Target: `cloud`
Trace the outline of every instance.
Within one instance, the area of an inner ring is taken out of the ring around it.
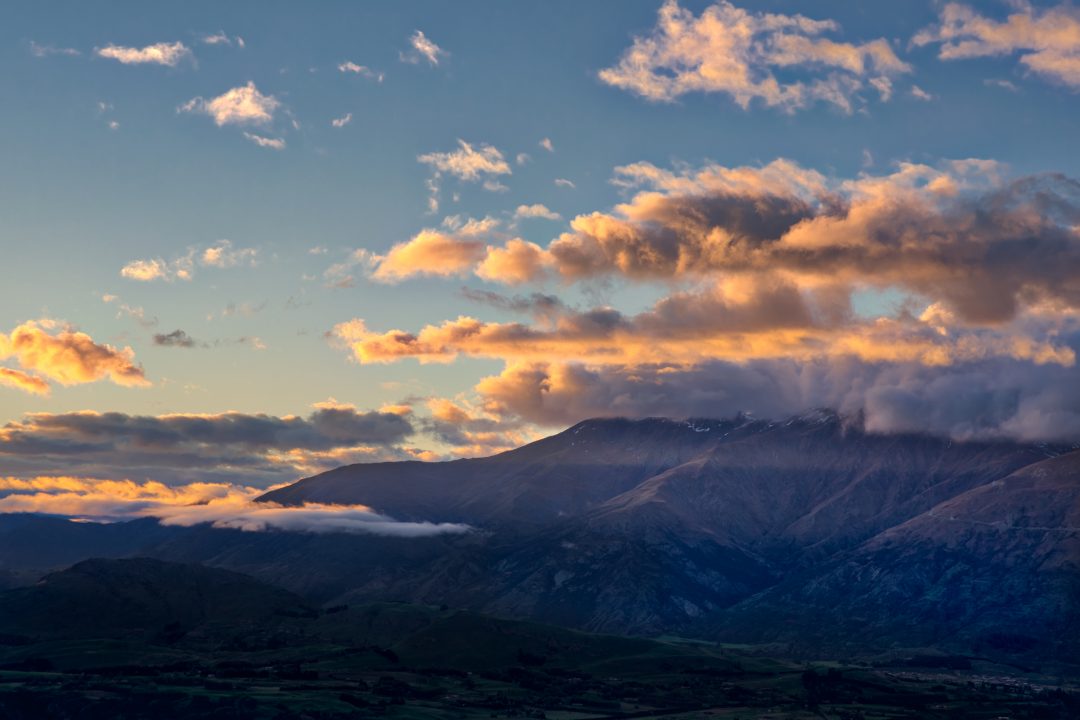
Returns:
[[[969,6],[950,2],[940,9],[939,23],[922,30],[913,37],[912,43],[917,46],[939,44],[939,59],[952,60],[1011,55],[1020,52],[1019,62],[1031,72],[1073,88],[1080,88],[1080,10],[1068,4],[1040,10],[1027,3],[1013,3],[1014,11],[1003,21],[997,21],[980,14]]]
[[[575,183],[570,180],[563,178],[557,178],[553,181],[555,186],[573,189],[576,188]]]
[[[934,96],[927,92],[917,85],[911,85],[910,94],[916,99],[924,101],[932,101]]]
[[[355,74],[368,79],[372,79],[381,84],[384,79],[384,73],[374,71],[367,67],[351,61],[345,61],[337,66],[340,72],[345,73]]]
[[[517,295],[510,297],[491,291],[462,288],[461,295],[469,300],[502,310],[532,315],[539,318],[553,320],[559,315],[566,311],[566,305],[556,295],[540,293],[533,293],[527,296]]]
[[[741,411],[763,419],[780,419],[813,407],[832,407],[850,416],[862,416],[866,429],[876,433],[906,432],[935,434],[961,440],[1007,438],[1026,441],[1075,442],[1080,435],[1080,395],[1076,369],[1053,365],[1037,365],[1008,358],[993,358],[941,368],[907,363],[863,362],[853,358],[809,361],[778,358],[741,363],[718,360],[691,366],[649,365],[622,366],[551,362],[509,364],[502,373],[483,379],[477,387],[481,403],[491,415],[549,426],[565,426],[589,417],[729,417]]]
[[[247,486],[221,483],[195,483],[172,487],[153,481],[140,482],[67,476],[40,476],[30,478],[0,477],[0,512],[32,512],[62,515],[86,521],[118,521],[139,518],[157,518],[162,525],[189,527],[207,523],[216,528],[236,529],[249,532],[282,531],[316,533],[355,533],[405,537],[418,537],[469,532],[472,528],[460,523],[400,522],[362,505],[327,505],[311,503],[292,507],[255,501],[263,490]]]
[[[341,128],[348,124],[352,121],[352,113],[346,113],[345,115],[339,118],[335,118],[331,120],[331,125],[336,128]]]
[[[243,136],[250,141],[261,147],[267,148],[280,151],[286,148],[286,141],[282,138],[274,138],[262,136],[244,130]]]
[[[1057,333],[1076,324],[1028,317],[1000,328],[968,328],[934,305],[918,317],[859,319],[834,306],[835,297],[814,298],[791,285],[755,277],[723,281],[703,291],[677,293],[662,299],[645,312],[630,316],[608,307],[562,312],[540,325],[487,322],[466,316],[425,326],[415,333],[397,330],[382,333],[370,330],[360,318],[336,325],[331,333],[361,363],[388,363],[411,357],[423,362],[450,362],[460,355],[518,361],[555,357],[594,364],[696,363],[716,359],[738,361],[785,357],[809,360],[822,357],[854,357],[870,362],[908,362],[941,366],[1001,356],[1043,364],[1074,365],[1076,353],[1057,338]]]
[[[243,265],[252,266],[256,265],[258,252],[255,248],[234,248],[230,240],[224,239],[204,248],[189,247],[184,255],[168,260],[158,258],[133,260],[122,267],[120,273],[122,277],[143,282],[148,282],[160,280],[170,282],[177,280],[192,280],[197,266],[224,269]]]
[[[275,113],[282,103],[272,95],[263,95],[251,80],[246,85],[233,88],[220,95],[209,100],[199,97],[194,98],[178,108],[178,112],[199,113],[210,116],[218,126],[231,125],[267,125],[273,121]]]
[[[217,245],[211,246],[203,250],[199,258],[200,265],[221,268],[233,267],[243,264],[252,265],[256,262],[257,251],[252,248],[233,248],[231,241],[227,240],[220,240]]]
[[[554,148],[553,143],[549,138],[545,137],[538,143],[540,147],[544,149],[549,152],[554,152]]]
[[[70,56],[77,56],[81,55],[80,51],[74,48],[70,48],[58,47],[46,44],[44,45],[31,40],[29,46],[31,54],[35,57],[41,58],[55,55]]]
[[[394,282],[419,274],[423,275],[446,276],[467,274],[484,256],[486,251],[484,242],[471,237],[448,234],[426,228],[408,241],[394,246],[383,256],[379,256],[371,276],[375,280]]]
[[[477,148],[459,138],[457,150],[443,153],[435,152],[421,155],[417,157],[418,162],[431,166],[435,172],[449,174],[463,181],[476,182],[491,176],[511,174],[511,168],[497,148],[482,142]]]
[[[128,477],[156,479],[169,484],[184,483],[202,479],[262,486],[284,482],[352,462],[400,459],[406,455],[400,444],[415,432],[409,419],[398,414],[361,411],[351,405],[318,405],[306,417],[240,413],[233,411],[211,414],[176,414],[145,416],[111,412],[32,413],[0,427],[0,462],[9,472],[37,474],[77,474],[107,478],[122,474]]]
[[[409,39],[411,50],[399,54],[400,61],[415,65],[422,59],[426,60],[431,66],[438,66],[441,59],[450,55],[431,40],[420,30],[416,30]]]
[[[31,394],[42,395],[42,396],[50,394],[51,389],[47,382],[41,378],[32,374],[13,369],[0,366],[0,385],[18,389]]]
[[[110,44],[102,48],[95,48],[95,54],[104,58],[114,59],[124,64],[155,64],[174,67],[182,61],[193,57],[191,50],[180,42],[165,43],[161,42],[140,48],[119,46]]]
[[[720,274],[782,276],[803,290],[850,294],[856,287],[893,288],[944,306],[965,322],[1000,323],[1015,317],[1022,308],[1053,302],[1076,310],[1080,302],[1080,182],[1057,173],[1008,179],[1005,168],[989,160],[947,161],[936,167],[905,162],[885,176],[862,175],[852,180],[832,180],[783,159],[760,168],[711,166],[672,172],[642,162],[616,169],[616,184],[639,191],[612,213],[596,212],[573,218],[569,229],[544,248],[517,240],[490,249],[474,271],[484,279],[514,283],[555,275],[567,283],[607,277],[635,281],[697,281]],[[511,254],[519,260],[504,277],[493,266]]]
[[[1004,79],[986,79],[982,83],[987,86],[993,86],[1002,88],[1012,92],[1019,92],[1019,87],[1011,81]]]
[[[170,280],[176,277],[184,279],[190,279],[190,272],[182,267],[175,267],[159,259],[133,260],[121,268],[121,276],[130,279],[146,282],[161,279]]]
[[[544,204],[535,204],[531,205],[519,205],[514,212],[514,218],[540,218],[552,220],[561,220],[561,215],[549,209]]]
[[[149,385],[142,368],[133,363],[134,354],[130,348],[119,349],[109,345],[97,343],[88,335],[51,320],[40,320],[23,323],[7,334],[0,333],[0,360],[14,359],[23,370],[29,371],[64,385],[82,384],[107,379],[121,386],[140,387]],[[8,386],[20,381],[21,389],[40,388],[40,379],[10,370],[6,375]]]
[[[362,261],[370,267],[372,279],[384,282],[397,282],[408,277],[423,275],[447,277],[466,274],[483,259],[489,250],[482,238],[492,236],[499,226],[501,221],[489,216],[482,219],[469,218],[465,219],[457,215],[445,218],[442,224],[444,229],[425,228],[407,241],[396,244],[384,255],[363,254]]]
[[[452,446],[451,456],[468,457],[487,456],[518,447],[536,438],[533,434],[508,418],[489,414],[446,398],[430,398],[426,402],[430,415],[421,422],[424,430],[435,437],[439,442]]]
[[[200,41],[204,44],[213,46],[222,45],[230,46],[235,45],[241,49],[245,47],[245,43],[242,37],[238,36],[232,38],[222,31],[218,31],[217,33],[207,34],[201,37]]]
[[[378,256],[373,255],[365,249],[357,249],[350,252],[344,261],[330,266],[323,275],[326,286],[330,288],[343,288],[352,287],[355,283],[355,279],[352,273],[358,267],[370,270],[378,261]]]
[[[745,110],[755,100],[790,113],[819,101],[831,104],[850,114],[867,84],[878,90],[884,100],[889,97],[891,78],[911,70],[882,38],[859,44],[835,41],[821,36],[840,29],[832,20],[814,20],[803,16],[748,12],[724,1],[709,6],[696,18],[691,11],[682,9],[675,0],[666,0],[659,12],[658,24],[649,35],[637,37],[615,65],[599,72],[601,81],[653,101],[670,102],[690,92],[725,93]],[[781,80],[792,73],[800,73],[801,79]]]
[[[490,191],[498,192],[507,190],[506,186],[497,181],[498,176],[512,174],[511,168],[500,151],[493,146],[482,143],[476,148],[463,140],[458,139],[459,148],[455,151],[426,153],[417,157],[418,162],[431,166],[433,173],[427,184],[430,192],[429,207],[430,212],[437,212],[439,205],[440,179],[445,173],[465,182],[482,182],[484,188]]]
[[[521,152],[523,153],[518,153],[515,157],[515,162],[518,166],[522,166],[526,164],[532,160],[531,156],[527,153]]]
[[[154,345],[168,347],[194,348],[198,343],[185,332],[181,328],[166,334],[155,334],[153,338]]]

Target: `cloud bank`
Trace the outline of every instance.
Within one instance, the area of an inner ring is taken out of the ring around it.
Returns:
[[[1080,182],[1059,174],[1010,178],[1007,168],[988,160],[947,161],[934,165],[903,163],[887,174],[833,179],[783,159],[760,167],[684,166],[668,170],[644,162],[617,168],[614,180],[629,196],[612,210],[579,215],[547,246],[495,232],[419,234],[373,264],[374,271],[400,281],[413,275],[474,276],[510,285],[551,282],[584,287],[634,285],[663,293],[652,304],[632,314],[604,304],[579,310],[544,293],[513,297],[467,288],[466,296],[489,306],[532,316],[528,321],[489,321],[466,315],[409,329],[377,329],[362,317],[335,324],[329,337],[360,363],[451,362],[462,356],[502,360],[506,369],[475,386],[469,418],[558,426],[597,414],[727,416],[747,409],[768,416],[786,416],[816,405],[865,412],[871,430],[920,429],[957,437],[1080,438],[1080,396],[1054,388],[1079,385],[1076,367],[1080,331]],[[469,438],[442,433],[465,448]],[[867,295],[876,305],[862,308]]]
[[[122,474],[127,477],[156,479],[169,484],[183,484],[199,479],[264,487],[353,462],[411,458],[411,454],[401,444],[415,432],[409,418],[390,412],[364,412],[344,403],[318,403],[307,417],[228,412],[213,414],[132,415],[116,412],[31,413],[0,427],[0,463],[10,472],[25,474],[72,474],[107,478]]]
[[[468,525],[446,523],[400,522],[362,505],[333,505],[313,504],[291,507],[255,501],[265,491],[246,486],[204,482],[172,487],[160,483],[61,476],[41,476],[29,478],[0,477],[0,513],[24,512],[58,514],[82,520],[106,522],[152,517],[167,525],[188,527],[201,524],[250,532],[281,531],[317,533],[355,533],[402,537],[422,537],[443,534],[459,534],[471,531]]]

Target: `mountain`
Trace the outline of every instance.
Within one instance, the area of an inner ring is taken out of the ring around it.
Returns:
[[[1039,462],[953,497],[824,564],[794,576],[731,609],[710,631],[751,641],[780,641],[829,646],[864,647],[882,639],[902,639],[910,646],[923,646],[1073,661],[1080,656],[1080,451]]]
[[[485,540],[450,541],[457,549],[408,571],[368,577],[341,595],[351,601],[393,597],[424,602],[444,601],[484,611],[601,631],[652,634],[675,631],[713,632],[717,618],[793,576],[804,577],[849,552],[951,500],[994,483],[1067,449],[1009,442],[959,442],[918,434],[883,435],[866,432],[857,420],[828,411],[816,411],[778,422],[737,418],[729,420],[589,420],[545,440],[491,458],[445,462],[347,466],[265,495],[263,500],[294,504],[310,501],[365,504],[396,517],[470,523],[491,533]],[[879,614],[896,614],[896,607],[878,606]],[[890,646],[895,634],[881,636],[879,645]],[[976,549],[983,554],[996,551],[990,544]],[[924,542],[918,553],[936,552]]]
[[[876,717],[1076,717],[1080,695],[1037,686],[1043,679],[1032,674],[1005,687],[912,672],[907,660],[876,668],[831,662],[826,665],[773,659],[699,641],[657,640],[600,635],[441,607],[388,603],[311,608],[290,593],[242,575],[193,565],[138,559],[91,560],[48,576],[39,586],[0,593],[0,622],[24,635],[0,634],[0,716],[6,719],[75,718],[121,720],[157,717],[204,719],[347,720],[358,717],[457,719],[492,717],[704,717],[716,714],[735,717],[862,717],[869,707]],[[1001,669],[984,663],[972,668],[971,678]]]
[[[738,422],[715,422],[696,430],[690,424],[658,419],[643,421],[616,419],[581,423],[564,432],[492,457],[438,463],[396,462],[347,465],[263,495],[261,499],[291,506],[305,502],[362,503],[401,520],[427,520],[443,522],[465,522],[477,525],[544,523],[584,512],[665,470],[690,460],[714,443],[710,430],[736,432]]]
[[[740,417],[719,420],[591,419],[553,436],[493,457],[442,463],[383,463],[346,466],[268,493],[260,500],[291,506],[308,502],[362,504],[400,520],[468,523],[474,532],[415,538],[335,533],[247,532],[209,527],[161,528],[141,520],[108,530],[69,522],[57,535],[76,554],[79,536],[115,556],[138,555],[234,570],[287,589],[318,606],[394,601],[450,607],[597,632],[653,636],[672,633],[712,640],[780,643],[810,654],[823,649],[846,656],[931,649],[1016,658],[1025,662],[1065,662],[1080,655],[1076,499],[1080,486],[1080,453],[1071,448],[995,440],[959,441],[919,434],[880,434],[867,431],[859,419],[821,409],[776,422]],[[51,518],[23,519],[28,536],[48,536]]]
[[[120,634],[153,635],[169,628],[176,632],[186,632],[207,626],[248,627],[275,615],[303,615],[313,613],[313,609],[296,595],[231,571],[144,558],[115,560],[92,559],[81,562],[68,569],[47,575],[34,586],[9,590],[0,594],[0,634],[43,638],[111,637]]]

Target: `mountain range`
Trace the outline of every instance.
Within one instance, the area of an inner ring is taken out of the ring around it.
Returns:
[[[859,419],[822,409],[776,422],[742,417],[720,420],[596,419],[498,456],[440,463],[406,462],[349,465],[265,494],[260,501],[292,506],[306,503],[363,504],[397,520],[466,523],[471,533],[409,538],[354,534],[316,534],[165,527],[148,520],[105,526],[65,523],[63,547],[35,547],[32,539],[57,518],[0,517],[0,538],[12,538],[15,545],[0,544],[0,564],[14,585],[32,573],[88,557],[141,555],[238,571],[287,589],[317,606],[392,600],[441,605],[597,632],[650,636],[665,634],[782,646],[786,652],[853,656],[919,649],[1008,657],[1023,663],[1073,664],[1080,655],[1080,453],[1074,448],[991,439],[960,441],[920,434],[879,434],[866,430]]]

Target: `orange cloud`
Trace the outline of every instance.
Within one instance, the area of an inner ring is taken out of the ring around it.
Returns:
[[[467,254],[481,256],[472,271],[484,280],[514,284],[555,276],[568,283],[613,277],[636,282],[691,282],[742,274],[769,276],[811,292],[823,287],[893,288],[932,302],[944,302],[965,321],[995,325],[1009,320],[1024,308],[1051,301],[1080,309],[1080,199],[1072,179],[1054,175],[1004,180],[1005,169],[991,160],[950,161],[938,167],[903,162],[890,174],[836,182],[780,159],[761,168],[708,166],[669,172],[643,162],[616,169],[616,184],[640,190],[612,212],[595,212],[573,218],[570,229],[543,247],[515,238],[482,251],[477,244]],[[394,277],[425,272],[427,266],[419,261],[415,267],[397,266]],[[463,273],[463,258],[452,268]]]
[[[230,528],[254,532],[274,529],[298,532],[347,532],[410,537],[469,532],[469,526],[449,523],[401,522],[377,513],[367,506],[307,504],[295,508],[255,501],[265,490],[245,486],[220,483],[195,483],[173,487],[152,481],[139,483],[128,480],[97,479],[66,476],[40,476],[30,478],[0,477],[0,513],[27,512],[57,514],[82,519],[105,521],[155,517],[164,525],[189,526],[206,523],[218,528]]]
[[[64,385],[71,385],[93,382],[107,378],[118,385],[137,387],[150,385],[141,367],[134,364],[132,350],[128,348],[117,349],[109,345],[97,343],[87,334],[64,327],[54,334],[47,332],[58,325],[53,321],[30,321],[18,326],[9,335],[0,334],[0,359],[13,357],[23,369],[35,372]],[[40,385],[30,381],[36,388]]]
[[[830,103],[850,114],[867,82],[887,101],[891,91],[891,78],[911,68],[897,57],[886,40],[878,39],[859,44],[831,40],[821,36],[840,29],[832,20],[814,20],[804,16],[748,12],[724,0],[708,7],[696,18],[691,11],[680,8],[676,0],[667,0],[660,9],[657,24],[651,35],[636,38],[615,66],[600,71],[601,81],[651,100],[670,102],[689,92],[726,93],[744,110],[755,100],[791,112],[819,101]],[[796,65],[814,76],[811,82],[784,82],[776,73]]]
[[[466,274],[485,254],[484,243],[473,238],[450,235],[433,230],[424,230],[408,241],[393,246],[386,255],[379,258],[371,277],[379,281],[393,282],[418,274],[425,275],[446,276]]]
[[[1025,3],[1017,5],[1004,21],[998,21],[980,14],[970,7],[959,3],[948,3],[940,11],[939,23],[916,34],[912,41],[917,46],[940,43],[939,58],[948,60],[1007,55],[1020,52],[1020,62],[1033,72],[1072,87],[1080,87],[1080,10],[1067,4],[1040,10]]]
[[[991,329],[970,327],[939,311],[916,317],[856,319],[833,307],[829,291],[819,297],[790,285],[752,276],[721,282],[703,291],[670,295],[645,312],[630,317],[608,307],[584,312],[561,311],[537,325],[488,322],[465,316],[436,325],[426,325],[415,334],[397,329],[382,333],[369,330],[362,319],[336,325],[332,332],[360,363],[385,363],[411,357],[423,362],[448,362],[460,355],[518,361],[538,361],[553,358],[597,364],[667,363],[689,364],[718,359],[742,361],[764,358],[856,357],[866,361],[910,362],[940,366],[992,357],[1008,357],[1040,363],[1073,364],[1076,356],[1069,346],[1052,342],[1054,319],[1030,317],[1006,327]]]
[[[4,385],[25,391],[32,394],[43,395],[47,395],[51,392],[48,383],[39,377],[31,374],[8,368],[0,367],[0,385]]]

